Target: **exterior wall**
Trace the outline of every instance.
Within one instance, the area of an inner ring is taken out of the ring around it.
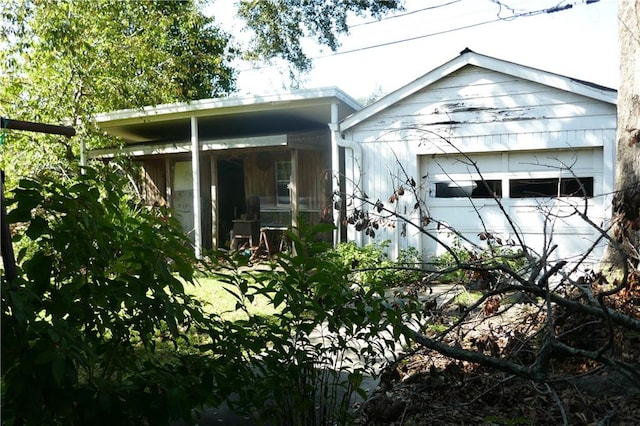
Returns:
[[[517,163],[543,163],[556,156],[581,164],[592,161],[586,173],[595,178],[594,198],[590,200],[590,216],[599,222],[608,217],[609,195],[613,187],[613,173],[616,118],[616,109],[614,105],[486,69],[468,65],[347,130],[343,139],[358,143],[362,152],[347,151],[347,176],[355,179],[358,186],[374,201],[379,199],[417,224],[421,221],[413,207],[417,200],[407,190],[397,203],[389,204],[388,199],[399,185],[408,188],[407,181],[412,177],[417,184],[418,195],[430,205],[428,189],[431,184],[429,161],[446,153],[491,153],[479,168],[487,167],[500,178],[519,173],[525,177],[533,170],[510,170],[507,154],[522,151]],[[423,251],[425,257],[435,254],[429,238],[423,238],[415,227],[391,226],[376,231],[376,240],[391,239],[390,256],[396,256],[401,248],[415,247]],[[365,244],[371,239],[350,228],[348,238]],[[451,204],[438,212],[449,216],[462,213]],[[453,165],[446,165],[440,174],[445,176]],[[467,219],[476,213],[467,209]],[[523,220],[527,215],[518,215]]]
[[[142,161],[141,180],[141,188],[140,186],[141,195],[147,205],[167,205],[166,197],[166,187],[165,164],[163,159],[146,159]]]

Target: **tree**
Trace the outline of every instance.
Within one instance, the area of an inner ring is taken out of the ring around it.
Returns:
[[[603,261],[603,267],[612,266],[622,270],[627,261],[631,260],[633,265],[637,267],[640,260],[639,250],[640,246],[640,76],[638,72],[640,65],[640,6],[637,2],[620,0],[619,8],[620,72],[621,84],[618,93],[617,168],[616,166],[615,195],[613,201],[613,225],[611,235],[616,243],[609,246]],[[618,251],[619,246],[634,250]]]
[[[392,11],[402,9],[403,0],[352,0],[340,1],[264,0],[260,1],[242,0],[238,7],[238,13],[246,22],[248,26],[255,34],[252,45],[246,56],[251,59],[281,57],[303,71],[310,69],[311,63],[301,47],[301,40],[305,37],[310,37],[335,51],[339,45],[337,34],[348,33],[347,16],[351,13],[361,14],[369,13],[374,17],[379,18]]]
[[[91,127],[91,116],[97,112],[224,95],[234,90],[234,73],[230,63],[237,54],[229,35],[220,30],[212,19],[204,16],[193,1],[168,2],[68,1],[47,3],[13,0],[3,5],[0,37],[0,94],[4,116],[24,120],[68,124],[77,128],[79,137],[74,139],[13,135],[3,148],[8,179],[32,174],[37,168],[66,167],[78,154],[78,139],[95,145],[102,143]]]
[[[385,226],[425,235],[445,250],[444,254],[414,266],[422,277],[404,286],[409,292],[400,299],[408,298],[416,290],[428,293],[436,283],[453,282],[464,289],[444,299],[424,302],[425,317],[406,322],[400,329],[418,348],[417,364],[423,359],[432,359],[420,373],[430,376],[424,381],[427,388],[435,379],[465,382],[463,371],[482,375],[491,370],[503,374],[492,378],[502,384],[519,379],[520,385],[535,387],[542,384],[554,395],[558,381],[576,382],[576,366],[580,365],[580,372],[595,376],[602,368],[632,393],[637,392],[640,373],[634,337],[640,329],[640,273],[630,268],[621,280],[610,282],[606,276],[584,269],[590,252],[605,238],[606,230],[598,228],[600,236],[585,252],[571,258],[554,260],[552,254],[564,242],[552,238],[553,231],[545,227],[545,247],[530,247],[500,198],[494,195],[491,202],[513,227],[508,239],[494,233],[487,221],[479,225],[477,237],[472,237],[447,224],[447,218],[432,216],[422,178],[407,175],[401,164],[399,175],[390,174],[389,179],[400,184],[387,196],[371,197],[354,181],[352,194],[336,194],[337,199],[347,200],[348,212],[345,222],[371,238]],[[497,388],[494,381],[469,400],[456,400],[457,407],[491,398],[488,394]],[[476,161],[459,151],[460,160],[481,177],[481,184],[491,189]],[[587,218],[586,204],[576,203],[570,215],[582,218],[587,226],[597,226]],[[408,359],[393,365],[387,375],[397,377],[415,359]],[[556,398],[558,408],[565,416],[565,425],[578,420],[568,420],[564,403]],[[558,219],[557,213],[547,211],[544,222],[552,222]],[[470,205],[480,217],[485,206],[477,205],[469,198]],[[396,209],[401,200],[407,199],[405,205],[414,206],[412,211]],[[453,239],[434,231],[433,227],[448,230]],[[452,366],[460,373],[452,374],[444,369],[445,365]],[[624,255],[631,256],[638,247],[621,247],[630,251]]]

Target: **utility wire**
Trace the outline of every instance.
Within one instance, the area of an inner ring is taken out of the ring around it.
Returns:
[[[462,1],[463,0],[453,0],[446,3],[434,6],[427,7],[415,10],[408,12],[397,14],[385,17],[379,20],[374,20],[352,25],[349,25],[349,28],[353,28],[378,23],[396,18],[399,18],[407,16],[429,10],[437,9],[443,7]]]
[[[491,2],[496,4],[500,7],[497,16],[502,20],[509,21],[521,17],[533,16],[545,13],[548,14],[554,13],[570,9],[579,4],[585,4],[587,5],[599,2],[601,0],[581,0],[571,3],[567,3],[563,0],[556,4],[555,6],[543,9],[532,11],[519,11],[505,4],[499,0],[490,0]],[[503,8],[511,12],[513,16],[503,17],[500,16]]]
[[[435,36],[480,26],[505,20],[512,20],[521,17],[528,17],[546,13],[548,14],[557,12],[567,10],[578,4],[590,4],[598,2],[600,0],[581,0],[572,3],[564,4],[561,2],[552,7],[533,11],[520,12],[508,18],[503,18],[499,17],[495,19],[491,20],[467,25],[450,29],[422,35],[363,47],[344,51],[333,52],[329,54],[312,57],[311,59],[320,59],[372,49],[416,40]],[[499,1],[491,1],[499,3]]]
[[[576,5],[583,4],[589,5],[601,1],[599,0],[581,0],[571,3],[563,4],[564,1],[559,3],[552,7],[533,11],[523,11],[506,18],[499,16],[495,19],[440,31],[408,38],[406,38],[348,50],[333,52],[328,54],[315,56],[310,58],[312,60],[322,59],[344,55],[373,49],[422,39],[489,24],[501,21],[510,21],[522,17],[536,16],[542,14],[549,14],[567,10]],[[263,65],[239,71],[242,72],[253,71],[272,67],[272,65]],[[489,0],[503,6],[499,1]],[[453,3],[453,2],[442,5],[443,6]],[[414,12],[410,12],[404,15],[407,15]]]
[[[387,42],[343,51],[333,52],[329,54],[316,56],[309,59],[323,59],[325,58],[363,51],[386,46],[408,42],[453,32],[466,29],[484,25],[501,21],[502,19],[498,18],[492,20],[476,23],[454,28],[408,38],[397,40]]]

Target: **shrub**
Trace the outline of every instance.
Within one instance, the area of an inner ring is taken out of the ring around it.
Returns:
[[[13,282],[2,281],[2,396],[3,422],[34,424],[96,424],[167,423],[169,419],[190,418],[190,409],[208,393],[213,394],[212,383],[203,372],[209,369],[209,360],[182,353],[176,350],[185,330],[193,326],[203,327],[207,322],[198,303],[184,292],[183,283],[193,281],[194,252],[168,209],[142,207],[125,193],[122,179],[108,167],[98,169],[88,168],[80,176],[41,180],[23,179],[9,197],[8,222],[24,224],[22,248],[18,253],[19,275]],[[164,340],[175,349],[162,360],[154,355]]]
[[[353,242],[340,243],[331,252],[337,256],[337,261],[350,273],[353,280],[363,284],[382,284],[388,287],[411,283],[420,278],[422,272],[420,267],[421,263],[419,255],[415,248],[404,249],[400,251],[397,262],[390,260],[385,252],[391,241],[386,240],[378,244],[370,243],[360,248]]]
[[[377,374],[378,362],[406,331],[403,321],[422,312],[419,304],[407,297],[401,305],[385,299],[385,279],[378,278],[356,283],[350,279],[350,271],[326,243],[318,242],[316,236],[331,229],[331,225],[304,226],[288,235],[294,250],[280,255],[266,272],[247,270],[247,258],[214,253],[214,273],[236,300],[236,309],[245,313],[229,321],[207,311],[184,290],[185,283],[196,285],[194,252],[169,209],[141,207],[124,189],[123,180],[108,167],[86,169],[83,175],[44,180],[22,180],[9,199],[9,221],[23,224],[18,279],[2,283],[2,413],[5,424],[168,424],[174,420],[192,421],[193,409],[227,402],[231,407],[265,422],[291,424],[342,424],[350,422],[349,406],[355,394],[362,393],[363,376]],[[248,307],[257,295],[267,298],[275,313],[268,318],[256,314]]]
[[[228,402],[239,411],[254,413],[257,419],[268,424],[344,424],[350,422],[350,405],[355,395],[365,396],[362,381],[364,376],[377,374],[381,361],[400,338],[402,326],[409,315],[417,316],[422,312],[419,304],[408,297],[402,306],[385,298],[386,287],[381,279],[361,282],[350,281],[350,268],[345,266],[344,259],[326,243],[317,241],[316,236],[331,229],[331,225],[323,224],[308,228],[302,223],[299,229],[288,234],[294,249],[277,257],[269,272],[254,273],[241,268],[243,259],[220,256],[218,279],[232,288],[241,310],[258,294],[268,297],[277,309],[269,322],[245,309],[247,318],[230,331],[230,340],[245,348],[246,362],[236,370],[235,377],[243,377],[237,384],[238,398]],[[350,253],[357,252],[349,245]]]
[[[482,280],[481,286],[490,282],[495,284],[500,278],[495,276],[489,277],[483,276],[477,271],[490,269],[500,264],[504,264],[509,270],[520,271],[530,264],[522,253],[520,249],[496,239],[486,233],[480,233],[480,239],[486,242],[486,246],[471,246],[463,243],[459,237],[455,237],[451,246],[452,252],[447,252],[435,258],[434,263],[437,269],[436,274],[442,282],[459,282],[465,284],[477,284]]]

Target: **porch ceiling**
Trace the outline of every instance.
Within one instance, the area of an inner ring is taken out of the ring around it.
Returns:
[[[292,92],[287,94],[258,97],[243,97],[206,100],[129,110],[118,111],[98,115],[95,120],[101,129],[111,135],[120,137],[127,143],[178,141],[188,141],[191,136],[191,115],[198,117],[199,137],[201,141],[287,133],[320,129],[325,130],[331,121],[331,103],[338,103],[338,121],[344,118],[361,108],[359,104],[338,88]]]

